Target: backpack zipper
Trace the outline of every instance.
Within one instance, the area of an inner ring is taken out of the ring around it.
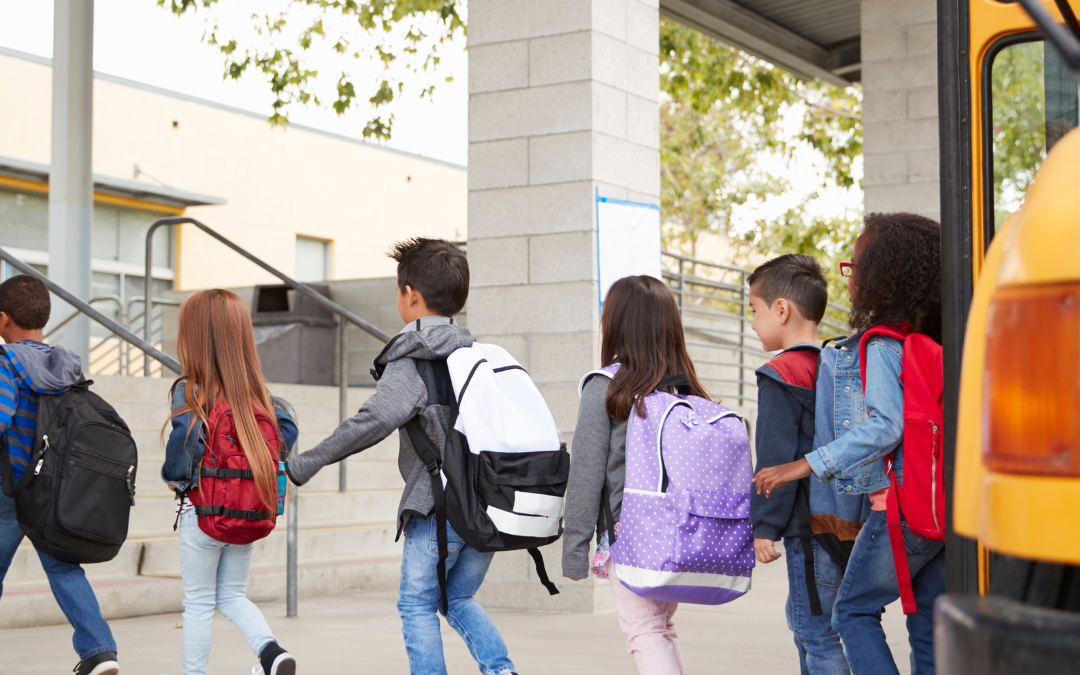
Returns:
[[[39,475],[42,468],[45,454],[46,451],[50,449],[48,438],[47,434],[43,434],[43,445],[42,454],[37,463],[34,470],[34,474],[35,476]]]
[[[937,511],[936,506],[936,468],[938,449],[938,433],[939,429],[936,424],[932,423],[932,435],[933,439],[931,473],[931,480],[932,502],[931,506],[935,529],[936,531],[940,531]]]

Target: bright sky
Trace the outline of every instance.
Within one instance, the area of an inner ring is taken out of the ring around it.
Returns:
[[[239,81],[222,79],[222,58],[215,47],[202,43],[205,12],[178,17],[152,0],[96,0],[94,66],[98,71],[268,115],[273,98],[261,73],[251,72]],[[467,159],[467,58],[463,38],[456,44],[443,46],[434,102],[420,99],[417,92],[429,79],[425,76],[411,78],[409,82],[420,85],[394,103],[395,123],[390,147],[464,165]],[[330,93],[343,67],[350,68],[365,103],[340,117],[332,110],[296,107],[290,113],[290,121],[358,138],[368,118],[366,82],[374,82],[378,69],[364,61],[345,60],[327,48],[309,50],[310,66],[325,76],[321,89],[332,102]],[[0,46],[52,58],[52,0],[0,0]],[[280,0],[224,0],[215,10],[214,16],[221,16],[224,34],[247,40],[255,31],[244,27],[253,12],[289,4]],[[454,75],[454,83],[441,82],[444,75]]]
[[[203,12],[178,18],[152,0],[96,0],[94,66],[98,71],[269,115],[272,98],[267,83],[254,71],[238,81],[222,79],[222,59],[215,47],[201,43],[207,14]],[[416,92],[429,81],[427,76],[412,76],[406,80],[413,90],[393,103],[396,119],[390,147],[464,165],[467,161],[467,56],[462,39],[458,44],[444,45],[434,101],[421,100]],[[0,46],[46,57],[52,57],[52,0],[0,0]],[[768,168],[789,180],[791,192],[761,205],[747,206],[738,211],[735,218],[750,223],[759,218],[776,217],[816,189],[820,169],[808,148],[789,163],[776,158],[766,158]],[[360,138],[370,110],[365,103],[341,116],[328,109],[295,107],[290,113],[292,122]],[[346,60],[326,48],[309,50],[310,66],[324,74],[321,91],[332,101],[330,91],[343,67],[349,68],[366,99],[362,83],[374,81],[379,69],[362,61]],[[224,27],[222,34],[250,40],[253,32],[249,27],[252,12],[288,5],[287,0],[223,0],[214,11]],[[863,197],[860,190],[821,190],[821,198],[811,208],[812,214],[840,213],[860,205]],[[783,122],[792,134],[798,131],[798,113]],[[441,82],[446,74],[456,78],[450,83]]]

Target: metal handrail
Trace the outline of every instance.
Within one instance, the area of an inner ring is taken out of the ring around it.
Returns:
[[[287,521],[287,617],[297,617],[298,584],[298,489],[290,481],[286,480],[287,492],[287,503],[286,507]],[[273,396],[271,402],[285,410],[297,427],[299,426],[295,408],[284,398]],[[288,458],[292,459],[296,453],[298,438],[288,450]]]
[[[43,340],[48,338],[66,325],[78,315],[78,312],[73,312],[42,335]],[[88,302],[91,305],[96,302],[107,301],[113,301],[117,303],[120,310],[123,312],[123,303],[120,297],[116,295],[108,295],[91,298]]]
[[[705,367],[734,368],[738,375],[733,377],[720,373],[698,372],[698,379],[724,385],[737,385],[737,393],[732,396],[743,403],[755,400],[756,379],[753,375],[762,359],[767,359],[771,355],[761,349],[750,327],[754,319],[749,314],[749,291],[746,281],[753,270],[735,265],[714,262],[663,250],[661,256],[675,262],[662,263],[662,278],[669,283],[676,300],[687,334],[698,333],[702,337],[686,340],[689,347],[723,350],[719,358],[694,358],[695,363]],[[844,332],[843,323],[832,316],[824,316],[818,326],[825,337],[836,337]],[[844,314],[850,313],[850,309],[830,301],[826,308]],[[716,344],[706,343],[701,339],[717,340]],[[716,271],[714,278],[708,278],[709,270]],[[733,353],[730,358],[725,352]]]
[[[307,285],[288,276],[204,224],[190,217],[166,217],[158,220],[151,224],[146,236],[145,283],[144,298],[151,298],[149,305],[144,311],[151,310],[154,303],[152,295],[152,273],[153,235],[157,228],[166,225],[190,224],[198,228],[248,260],[278,278],[290,287],[308,296],[323,308],[341,317],[340,325],[339,356],[341,366],[347,365],[347,332],[344,321],[348,321],[373,336],[387,343],[391,337],[344,307],[330,300]],[[341,367],[339,406],[340,421],[344,421],[349,416],[348,405],[348,384],[347,371]],[[344,460],[339,463],[339,491],[346,491],[347,464]],[[149,322],[144,322],[144,333],[149,341],[150,331]],[[150,371],[148,359],[146,365],[146,372]]]
[[[145,285],[144,297],[152,297],[152,269],[153,235],[158,227],[165,225],[191,224],[258,266],[275,276],[292,288],[307,295],[322,307],[342,317],[368,333],[384,342],[388,342],[391,337],[342,306],[332,301],[305,284],[291,278],[212,229],[193,218],[187,217],[166,217],[158,220],[151,224],[146,236]]]
[[[177,373],[181,373],[181,366],[179,362],[163,352],[154,347],[149,343],[92,307],[86,302],[78,298],[55,282],[0,247],[0,258],[24,274],[34,277],[42,281],[50,291],[65,301],[77,311],[83,313],[121,338],[138,347],[146,354]]]

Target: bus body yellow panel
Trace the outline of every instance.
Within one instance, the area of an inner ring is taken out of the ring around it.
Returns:
[[[1040,561],[1080,564],[1080,522],[1074,512],[1080,501],[1080,479],[1047,476],[1005,474],[987,470],[982,461],[985,428],[984,389],[987,309],[999,288],[1080,281],[1080,256],[1076,255],[1074,243],[1080,241],[1080,212],[1075,203],[1077,187],[1080,183],[1080,129],[1075,129],[1060,139],[1043,162],[1021,208],[995,238],[985,260],[970,310],[961,381],[953,510],[955,531],[973,538],[994,551]],[[1061,349],[1080,349],[1079,344],[1062,344]]]
[[[979,528],[979,542],[994,551],[1030,560],[1075,565],[1080,564],[1080,526],[1076,515],[1076,506],[1080,501],[1080,479],[1004,474],[988,472],[984,483],[985,505]]]

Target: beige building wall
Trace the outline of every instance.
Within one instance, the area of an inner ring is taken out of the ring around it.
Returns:
[[[98,75],[94,83],[93,172],[130,180],[137,164],[145,173],[178,190],[225,199],[227,204],[189,208],[186,212],[289,275],[294,272],[297,234],[331,240],[331,275],[333,279],[392,277],[396,266],[384,255],[393,242],[415,235],[464,240],[467,234],[467,182],[465,168],[301,127],[270,128],[265,117],[154,88]],[[47,164],[50,160],[51,67],[31,60],[0,54],[0,155]],[[176,287],[180,289],[272,283],[275,279],[190,225],[180,227],[176,243]]]
[[[864,160],[865,212],[906,211],[940,219],[936,31],[936,3],[932,0],[864,0],[861,5]]]

